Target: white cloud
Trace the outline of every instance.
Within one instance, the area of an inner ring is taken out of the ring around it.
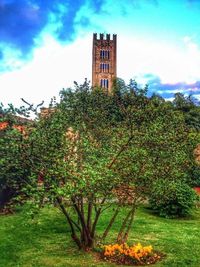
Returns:
[[[200,92],[200,88],[196,87],[186,88],[185,87],[189,87],[189,84],[188,86],[186,84],[183,86],[179,85],[178,84],[176,89],[157,90],[157,93],[162,94],[169,94],[184,93],[190,94],[193,93],[191,94],[198,92]]]
[[[34,56],[32,61],[28,63],[20,69],[14,71],[1,74],[0,79],[0,87],[2,92],[0,101],[4,103],[15,103],[16,105],[23,104],[20,100],[21,96],[28,101],[36,104],[41,102],[41,100],[46,100],[46,106],[53,96],[58,96],[59,91],[63,88],[69,87],[73,85],[73,81],[83,82],[86,77],[90,78],[91,74],[91,36],[87,36],[82,39],[78,39],[73,43],[69,45],[63,46],[51,37],[46,35],[44,39],[44,46],[35,50]]]
[[[191,42],[184,44],[180,42],[178,45],[162,40],[147,39],[134,37],[124,36],[120,38],[119,35],[118,46],[118,72],[121,77],[129,78],[133,76],[140,77],[147,73],[152,73],[160,78],[162,83],[170,83],[175,84],[179,82],[193,83],[200,79],[200,49],[196,43]]]
[[[174,99],[174,97],[169,97],[171,98],[165,98],[166,101],[168,101],[172,102]]]

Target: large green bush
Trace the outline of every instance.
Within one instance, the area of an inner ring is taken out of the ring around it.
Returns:
[[[157,181],[154,183],[149,202],[151,207],[155,212],[161,216],[171,218],[179,217],[183,217],[189,215],[194,205],[197,198],[197,196],[195,192],[190,186],[183,182],[178,180],[166,181],[161,179],[161,180]],[[167,186],[166,187],[166,183],[167,181]]]
[[[7,212],[11,210],[15,206],[16,202],[20,201],[25,196],[22,193],[23,189],[28,183],[28,178],[30,174],[30,165],[29,161],[30,147],[27,142],[28,142],[27,136],[24,129],[27,128],[28,123],[30,124],[31,121],[18,117],[12,110],[8,109],[3,109],[3,107],[0,103],[0,123],[5,126],[0,129],[0,212]]]

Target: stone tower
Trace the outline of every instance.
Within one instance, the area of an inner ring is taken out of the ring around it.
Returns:
[[[110,36],[111,35],[107,33],[105,37],[104,34],[100,34],[99,40],[96,33],[94,33],[93,36],[93,41],[92,62],[92,86],[98,86],[102,87],[105,91],[110,92],[112,87],[113,80],[116,76],[116,72],[117,42],[117,35],[113,33],[113,37],[111,40]]]

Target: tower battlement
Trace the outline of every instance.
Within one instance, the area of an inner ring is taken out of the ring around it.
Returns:
[[[105,40],[109,41],[112,40],[115,41],[117,37],[117,35],[115,34],[112,35],[112,39],[111,39],[111,35],[109,34],[100,33],[99,35],[99,39],[97,33],[94,33],[93,36],[93,40]]]

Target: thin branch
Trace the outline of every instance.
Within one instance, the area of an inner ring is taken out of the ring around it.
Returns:
[[[126,242],[128,238],[128,234],[129,234],[133,221],[136,207],[134,205],[134,209],[133,207],[131,214],[131,217],[129,221],[129,223],[127,227],[125,234],[124,232],[124,237],[122,238],[122,242],[125,243]]]
[[[130,143],[134,136],[132,134],[124,145],[123,145],[115,156],[112,160],[108,166],[108,169],[112,169],[111,168],[117,159],[123,151],[125,151],[129,143]]]
[[[110,220],[110,221],[102,236],[102,240],[103,240],[107,237],[108,233],[110,230],[119,212],[120,208],[120,206],[118,206],[116,210],[115,211],[115,212]]]
[[[107,198],[108,197],[104,197],[101,202],[100,205],[99,209],[96,209],[96,215],[93,223],[91,232],[91,236],[94,237],[94,235],[96,227],[99,217],[101,213],[102,207]]]
[[[36,106],[34,109],[34,105],[27,102],[27,101],[22,98],[21,99],[22,101],[30,107],[27,109],[37,113],[37,111],[38,107],[42,106],[44,103],[44,101],[43,101],[37,105]]]
[[[126,224],[131,214],[132,210],[132,208],[127,214],[122,224],[118,234],[117,241],[117,242],[121,242],[122,238],[122,235],[124,230],[126,226]]]
[[[93,203],[93,196],[90,198],[88,198],[88,205],[87,220],[87,226],[90,231],[91,229],[91,219],[92,215]]]
[[[85,218],[81,211],[76,203],[74,198],[72,198],[72,201],[75,209],[77,213],[79,218],[80,218],[80,220],[84,234],[86,234],[87,239],[89,239],[86,241],[90,242],[92,241],[91,237],[90,232],[85,221]]]
[[[112,203],[110,204],[103,209],[102,207],[101,212],[102,213],[107,209],[109,208],[114,204]]]
[[[77,235],[76,234],[73,224],[73,223],[69,215],[62,202],[61,198],[57,197],[56,198],[57,202],[63,213],[67,219],[68,222],[71,230],[71,235],[73,239],[79,248],[80,250],[82,247],[81,242]]]

